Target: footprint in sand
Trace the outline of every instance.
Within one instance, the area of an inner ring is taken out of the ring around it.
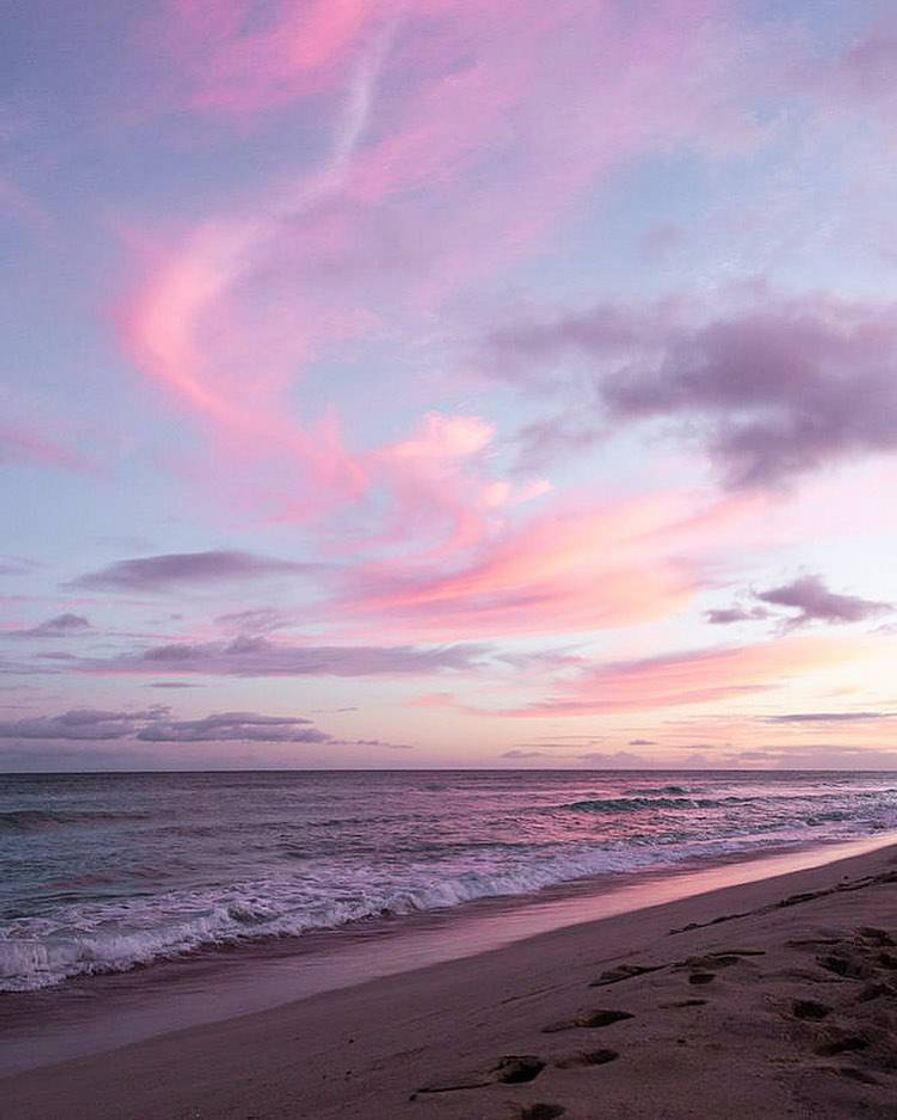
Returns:
[[[485,1087],[491,1084],[520,1084],[532,1081],[545,1069],[547,1063],[541,1058],[530,1055],[513,1055],[502,1057],[495,1066],[485,1073],[466,1076],[462,1075],[419,1088],[412,1095],[411,1100],[420,1094],[433,1094]]]
[[[584,1051],[568,1057],[556,1060],[554,1064],[557,1068],[566,1069],[589,1067],[607,1064],[618,1059],[620,1055],[617,1051],[610,1049],[600,1049],[593,1051]]]
[[[550,1024],[542,1028],[542,1033],[553,1033],[566,1030],[580,1028],[602,1028],[618,1022],[634,1018],[633,1014],[625,1011],[612,1009],[598,1009],[581,1013],[573,1019],[560,1021]]]
[[[816,956],[817,963],[826,970],[844,979],[871,979],[874,975],[874,968],[865,960],[861,954],[854,951],[847,945],[836,947],[831,953]]]
[[[590,982],[589,987],[599,987],[613,984],[642,975],[663,969],[667,965],[651,965],[625,964],[603,971],[598,978]]]
[[[555,1120],[565,1114],[565,1108],[559,1105],[544,1103],[537,1103],[526,1106],[515,1106],[515,1110],[512,1114],[513,1120]]]
[[[791,1012],[794,1017],[798,1019],[819,1021],[825,1018],[833,1010],[831,1006],[812,999],[795,999],[792,1003]]]
[[[858,1034],[840,1033],[826,1038],[815,1047],[815,1053],[821,1056],[833,1056],[843,1053],[857,1052],[867,1049],[870,1043],[868,1039]]]
[[[841,1067],[832,1069],[833,1072],[844,1078],[868,1085],[876,1085],[880,1084],[880,1080],[866,1071],[855,1067]]]

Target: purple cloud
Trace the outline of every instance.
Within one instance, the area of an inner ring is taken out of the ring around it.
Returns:
[[[626,751],[610,752],[590,752],[579,756],[579,761],[589,763],[594,769],[641,769],[650,767],[648,761],[642,756]]]
[[[240,551],[211,550],[202,552],[162,554],[118,562],[98,571],[86,574],[72,581],[67,586],[92,590],[121,591],[159,591],[174,587],[260,578],[266,576],[292,573],[305,574],[318,569],[318,565],[281,560]]]
[[[656,741],[642,738],[639,738],[628,741],[628,746],[648,746],[657,745]]]
[[[38,716],[9,721],[0,721],[0,739],[118,740],[129,737],[147,720],[156,718],[166,710],[156,708],[140,712],[117,712],[88,709],[75,709],[53,716]]]
[[[34,627],[10,632],[12,636],[36,638],[51,637],[55,638],[80,635],[94,630],[88,619],[84,616],[71,613],[64,613],[47,620]]]
[[[748,609],[737,607],[712,609],[705,612],[705,617],[708,622],[715,625],[725,625],[745,621],[749,621],[767,618],[770,613],[763,608]]]
[[[140,729],[135,737],[140,741],[163,742],[216,742],[235,741],[324,743],[331,741],[332,737],[314,727],[312,721],[301,717],[276,717],[244,712],[215,713],[201,719],[187,720],[159,719]]]
[[[870,770],[897,771],[897,750],[845,744],[822,743],[785,746],[776,745],[749,751],[728,752],[717,756],[713,761],[717,765],[727,766],[760,763],[765,769],[806,770],[842,770],[857,771]]]
[[[502,753],[500,757],[508,759],[524,760],[536,758],[547,757],[543,751],[528,751],[515,748]]]
[[[32,562],[19,557],[3,556],[0,559],[0,576],[11,576],[24,574],[33,569],[35,565]]]
[[[316,728],[311,719],[295,716],[269,716],[251,712],[214,713],[202,718],[183,720],[174,719],[168,707],[155,707],[140,711],[109,711],[85,709],[72,710],[56,715],[44,715],[0,722],[0,739],[102,741],[131,739],[143,742],[176,742],[180,743],[235,742],[337,743],[332,736]]]
[[[789,627],[799,626],[815,621],[834,623],[850,623],[862,621],[888,613],[894,609],[891,603],[862,599],[856,596],[836,594],[828,590],[820,577],[816,575],[805,575],[788,584],[762,592],[754,592],[755,598],[770,605],[795,609],[798,613],[788,618]]]
[[[273,608],[256,608],[222,614],[215,618],[215,623],[228,631],[252,635],[270,633],[290,625],[292,621],[289,617],[280,611]]]
[[[402,743],[395,743],[380,739],[357,739],[355,740],[341,740],[337,741],[340,745],[370,747],[387,749],[391,750],[408,751],[417,749],[413,745]]]
[[[0,464],[7,464],[60,469],[82,473],[92,473],[96,470],[95,466],[86,456],[39,431],[20,426],[6,425],[0,427]]]
[[[231,641],[200,643],[171,643],[110,659],[81,659],[75,667],[88,672],[122,672],[159,674],[169,672],[252,677],[281,676],[338,676],[345,677],[434,673],[441,670],[466,670],[480,665],[490,648],[484,644],[462,643],[427,648],[410,646],[305,646],[277,644],[263,637],[242,635]]]
[[[688,433],[696,433],[731,488],[772,486],[836,460],[897,450],[897,316],[893,307],[876,308],[821,299],[777,303],[698,325],[685,323],[668,303],[637,309],[602,304],[583,314],[497,332],[490,340],[490,355],[500,376],[575,397],[574,443],[583,438],[590,412],[612,425],[664,419],[680,419]],[[538,445],[551,447],[551,433],[543,428],[538,431]],[[560,440],[571,421],[566,413],[557,421]]]
[[[859,722],[893,718],[893,713],[870,711],[862,712],[819,712],[786,714],[762,717],[762,722],[770,724],[834,723]]]

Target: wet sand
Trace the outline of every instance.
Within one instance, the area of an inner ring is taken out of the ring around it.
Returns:
[[[211,1117],[229,1120],[392,1120],[587,1120],[607,1116],[638,1120],[805,1117],[897,1117],[897,847],[562,929],[489,952],[326,993],[259,1013],[167,1034],[116,1050],[34,1070],[0,1081],[0,1116],[17,1120],[179,1120]]]

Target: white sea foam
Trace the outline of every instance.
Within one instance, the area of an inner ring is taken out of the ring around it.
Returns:
[[[638,785],[622,776],[494,776],[441,778],[249,779],[194,777],[177,786],[175,779],[100,785],[93,802],[78,789],[78,804],[3,807],[0,781],[0,812],[26,813],[27,830],[8,830],[0,856],[8,856],[13,876],[0,887],[0,991],[21,992],[50,987],[72,977],[120,971],[210,948],[341,927],[349,923],[448,908],[490,897],[525,895],[581,878],[660,869],[693,860],[714,860],[812,841],[844,839],[897,825],[897,796],[892,782],[807,779],[784,786],[784,778],[640,776]],[[86,813],[93,813],[94,828],[83,828]]]

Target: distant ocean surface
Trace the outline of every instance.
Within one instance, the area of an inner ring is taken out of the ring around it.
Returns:
[[[367,919],[454,907],[487,897],[522,895],[587,877],[604,878],[856,838],[897,827],[897,775],[832,773],[540,772],[288,772],[0,776],[0,991],[13,992],[49,987],[77,975],[122,970],[206,948],[332,928]]]

